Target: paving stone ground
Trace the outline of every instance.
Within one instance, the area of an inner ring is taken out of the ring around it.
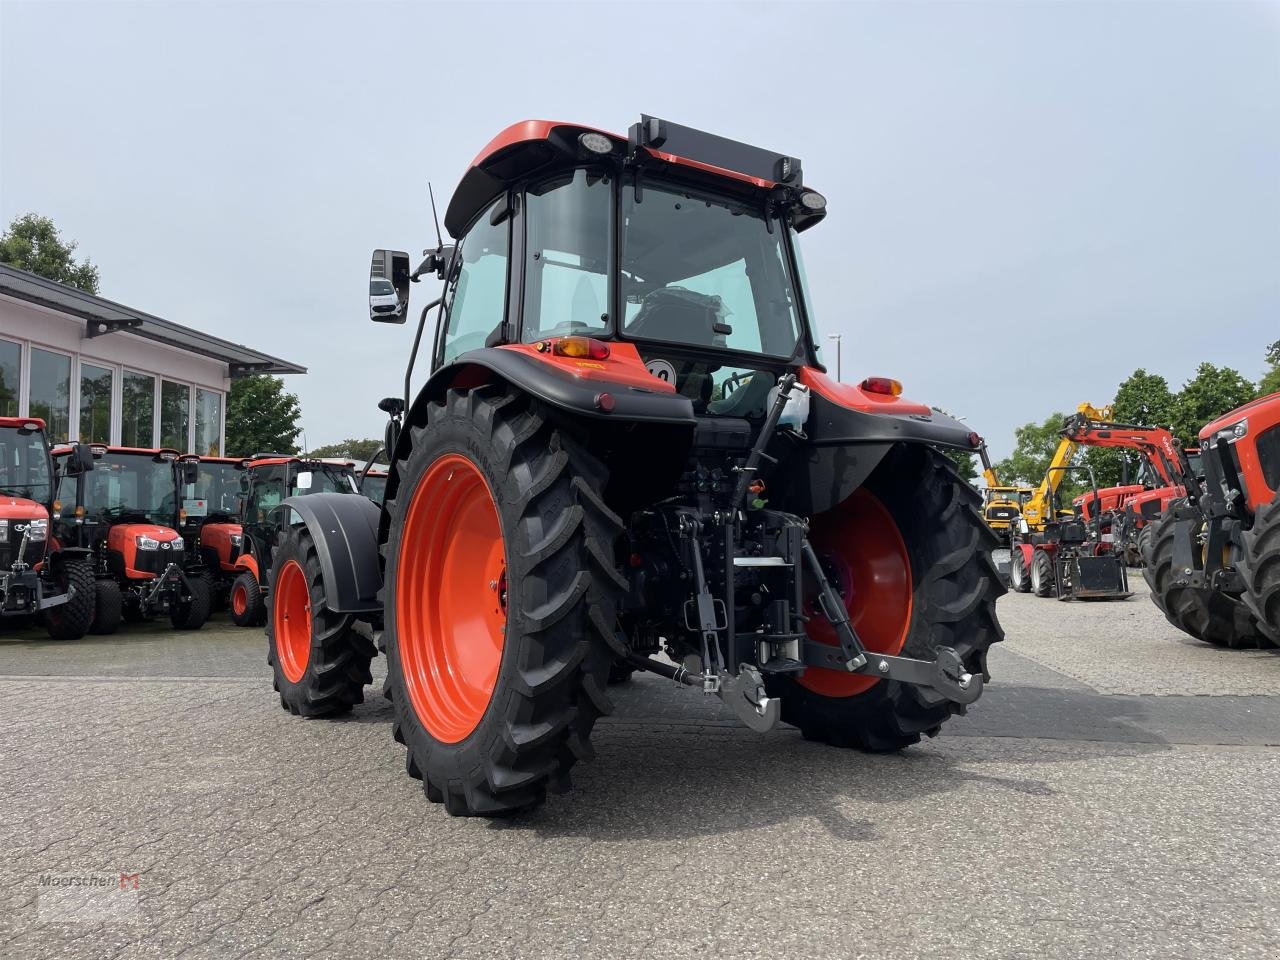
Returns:
[[[807,743],[789,727],[758,736],[734,724],[714,701],[650,677],[615,690],[616,711],[597,726],[595,762],[575,769],[576,790],[526,817],[501,823],[450,819],[403,772],[403,749],[391,740],[389,707],[375,695],[342,721],[304,721],[282,712],[271,690],[262,635],[217,622],[188,635],[155,626],[59,646],[28,631],[0,646],[0,958],[157,957],[920,957],[1272,957],[1280,955],[1280,828],[1270,812],[1280,794],[1280,655],[1209,649],[1175,633],[1142,593],[1120,604],[1068,604],[1011,594],[999,606],[1009,639],[990,658],[994,681],[969,716],[948,724],[943,736],[895,756],[873,757]],[[105,924],[41,919],[40,875],[138,874],[133,913]]]

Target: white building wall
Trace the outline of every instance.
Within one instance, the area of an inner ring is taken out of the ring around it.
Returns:
[[[111,444],[121,443],[122,411],[122,379],[124,370],[155,376],[156,384],[152,446],[159,446],[160,424],[159,398],[161,379],[187,386],[189,421],[185,452],[194,448],[196,419],[196,387],[221,394],[221,423],[218,430],[219,451],[225,449],[226,396],[231,385],[223,362],[136,337],[124,331],[86,338],[86,320],[0,294],[0,339],[22,344],[22,366],[18,416],[29,416],[30,359],[32,346],[71,356],[70,409],[70,439],[79,439],[80,365],[82,361],[113,370]]]

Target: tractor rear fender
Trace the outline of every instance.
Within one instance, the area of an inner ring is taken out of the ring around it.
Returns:
[[[683,458],[682,444],[691,442],[696,421],[691,402],[664,382],[648,375],[636,349],[631,344],[610,342],[611,356],[606,362],[582,361],[541,354],[531,345],[514,345],[470,351],[435,371],[416,396],[405,417],[405,424],[391,457],[385,500],[394,501],[398,487],[398,463],[408,457],[412,440],[410,427],[426,425],[428,405],[442,400],[450,388],[468,389],[496,382],[505,382],[546,404],[553,416],[560,413],[566,422],[587,432],[629,431],[629,442],[611,445],[619,452],[647,456],[652,449],[671,450],[672,477],[660,476],[660,465],[649,462],[646,472],[648,484],[655,492],[674,479]],[[629,464],[609,463],[614,475],[627,475],[631,468]]]
[[[377,539],[380,507],[363,496],[332,493],[317,493],[285,499],[275,510],[292,510],[294,517],[291,522],[304,524],[314,540],[322,573],[327,608],[338,613],[381,613],[382,607],[378,594],[381,587],[381,575]]]
[[[1023,558],[1025,570],[1030,571],[1033,560],[1035,547],[1031,544],[1025,543],[1014,543],[1011,549],[1021,552]]]

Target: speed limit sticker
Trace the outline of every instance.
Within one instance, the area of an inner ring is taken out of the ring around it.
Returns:
[[[676,376],[676,372],[674,366],[668,361],[661,359],[654,359],[647,362],[646,368],[649,374],[667,383],[674,383]]]

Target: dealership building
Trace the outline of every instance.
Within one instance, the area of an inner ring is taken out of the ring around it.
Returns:
[[[0,264],[0,416],[37,417],[44,419],[51,442],[74,440],[144,448],[162,447],[217,456],[225,449],[226,398],[233,378],[258,374],[305,374],[303,367],[41,277]]]

